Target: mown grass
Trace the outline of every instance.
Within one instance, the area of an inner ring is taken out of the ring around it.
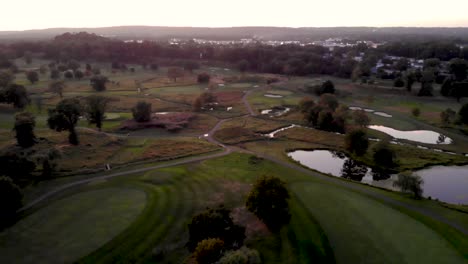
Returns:
[[[249,154],[232,154],[231,155],[198,163],[155,170],[142,174],[129,175],[102,182],[98,182],[85,188],[99,188],[129,186],[143,190],[147,193],[147,202],[145,208],[137,218],[123,231],[106,244],[78,261],[82,263],[126,263],[133,262],[180,263],[188,257],[189,253],[184,247],[188,237],[187,225],[193,215],[206,207],[222,204],[231,209],[242,207],[251,185],[260,175],[273,175],[281,178],[287,182],[292,195],[291,204],[292,218],[290,224],[279,233],[274,235],[259,233],[247,239],[246,245],[259,250],[264,263],[335,263],[394,263],[420,263],[424,261],[431,263],[463,263],[464,247],[468,240],[463,235],[432,219],[426,219],[417,213],[396,208],[388,207],[386,203],[355,190],[348,190],[346,186],[336,185],[264,160],[254,165],[249,163]],[[363,186],[367,190],[392,198],[429,208],[437,206],[434,201],[417,201],[398,194]],[[466,214],[439,206],[436,210],[462,222],[467,220]],[[44,221],[53,221],[59,214],[49,213],[44,216]],[[50,240],[61,240],[62,233],[46,236]],[[45,209],[41,209],[34,214],[40,214]]]
[[[94,249],[103,245],[120,233],[135,220],[145,206],[146,194],[140,190],[128,188],[106,188],[79,193],[55,202],[18,222],[15,226],[0,234],[0,257],[3,263],[70,263],[82,256],[91,253]]]
[[[294,184],[291,188],[306,205],[307,209],[315,215],[326,232],[339,263],[464,263],[463,259],[451,245],[434,231],[410,217],[377,202],[355,193],[318,184]]]

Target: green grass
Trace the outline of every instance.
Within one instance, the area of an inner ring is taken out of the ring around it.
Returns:
[[[142,191],[126,188],[104,188],[80,193],[52,203],[48,206],[23,219],[10,229],[0,235],[0,255],[3,263],[69,263],[84,255],[91,253],[94,249],[105,244],[121,232],[132,222],[145,206],[146,195]]]
[[[228,156],[197,163],[154,170],[141,174],[129,175],[84,186],[83,190],[113,186],[113,189],[105,189],[101,191],[116,190],[120,186],[140,189],[147,193],[147,202],[144,209],[133,222],[126,222],[127,227],[107,243],[101,246],[94,244],[94,250],[91,254],[71,255],[80,258],[82,263],[119,263],[138,262],[179,263],[188,257],[189,253],[184,246],[188,238],[187,225],[193,215],[209,206],[215,206],[222,203],[229,208],[242,207],[251,185],[259,175],[272,175],[280,177],[287,182],[292,195],[291,206],[292,220],[278,235],[256,235],[247,239],[246,245],[259,250],[264,263],[310,263],[312,259],[319,263],[372,263],[463,263],[467,238],[443,224],[414,212],[392,207],[355,190],[351,191],[347,189],[272,163],[265,160],[255,165],[249,164],[247,154],[232,154]],[[431,209],[460,223],[468,224],[466,214],[445,208],[432,201],[420,201],[412,200],[403,195],[362,186],[367,190],[375,192],[390,198]],[[101,208],[99,204],[86,209],[68,201],[80,196],[89,197],[95,190],[65,198],[33,213],[30,217],[37,215],[53,223],[63,212],[47,210],[56,204],[69,205],[69,210],[97,211]],[[45,244],[60,239],[61,233],[44,235]],[[133,198],[121,194],[124,200],[119,203],[132,204]],[[92,226],[107,223],[108,219],[99,219]],[[20,256],[19,249],[9,253],[12,258]],[[29,233],[23,232],[23,240],[30,241]],[[146,144],[142,141],[134,140],[133,145]],[[9,231],[13,238],[17,235]]]
[[[377,202],[352,192],[319,184],[295,184],[291,188],[306,205],[307,209],[315,215],[327,234],[337,259],[338,263],[464,263],[463,259],[451,245],[434,231],[412,218]]]

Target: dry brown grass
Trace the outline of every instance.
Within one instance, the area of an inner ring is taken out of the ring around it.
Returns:
[[[341,149],[344,148],[344,136],[333,133],[323,131],[315,129],[300,127],[294,127],[296,128],[289,129],[278,133],[277,136],[279,138],[284,137],[291,140],[300,141],[309,143],[313,143],[317,145],[320,145],[324,147],[329,147],[337,149]]]

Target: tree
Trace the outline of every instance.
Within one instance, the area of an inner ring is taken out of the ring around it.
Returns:
[[[316,87],[315,93],[318,95],[327,94],[325,93],[334,94],[335,92],[335,87],[333,82],[329,80],[326,81],[321,84],[321,85]]]
[[[90,83],[94,90],[99,92],[101,91],[105,91],[106,89],[106,83],[108,82],[108,78],[105,76],[99,75],[95,75],[90,79]]]
[[[199,73],[197,79],[198,83],[209,83],[210,79],[210,75],[207,73]]]
[[[69,80],[73,78],[74,76],[73,77],[73,72],[71,70],[67,70],[66,72],[65,70],[64,77]]]
[[[423,68],[426,69],[431,68],[435,69],[439,67],[440,65],[440,59],[436,58],[429,58],[431,59],[427,59],[424,61],[424,65]]]
[[[85,109],[87,118],[90,124],[95,124],[99,131],[101,131],[103,120],[104,122],[106,108],[108,101],[108,99],[104,97],[95,95],[93,95],[86,98],[86,103],[87,101],[86,107]]]
[[[433,87],[432,85],[434,81],[434,72],[430,70],[425,70],[422,74],[421,83],[421,87],[418,93],[418,96],[432,96],[433,94]]]
[[[37,82],[38,80],[39,82],[39,74],[35,71],[28,71],[26,74],[27,79],[29,80],[31,84],[33,84]]]
[[[154,63],[151,63],[150,67],[152,69],[150,70],[157,71],[159,67],[158,64]]]
[[[440,114],[441,122],[445,125],[447,125],[451,123],[455,120],[456,112],[450,108],[447,108],[447,109],[441,112]]]
[[[229,210],[221,206],[215,209],[208,209],[201,213],[194,216],[188,226],[189,232],[189,239],[186,245],[190,252],[194,250],[199,242],[205,239],[212,238],[218,238],[224,241],[225,248],[231,249],[236,249],[242,246],[245,238],[245,228],[241,226],[234,224],[233,219],[231,218]]]
[[[21,208],[22,204],[22,200],[23,196],[19,187],[13,182],[11,178],[3,176],[0,176],[0,230],[8,226],[14,222],[16,211]]]
[[[49,88],[48,91],[54,93],[58,94],[60,97],[61,99],[63,96],[63,91],[66,86],[64,82],[62,81],[54,81],[49,84]]]
[[[398,71],[402,72],[407,70],[409,66],[409,62],[408,59],[404,58],[402,58],[398,60],[395,65],[395,69]]]
[[[199,97],[195,99],[193,103],[193,110],[197,112],[202,110],[202,101],[200,97]]]
[[[46,65],[41,65],[39,69],[39,73],[42,75],[45,75],[46,74],[48,70]]]
[[[193,61],[186,61],[185,63],[184,61],[184,66],[183,66],[185,70],[190,72],[191,73],[194,71],[192,70],[199,69],[200,67],[200,66],[197,62]]]
[[[33,146],[36,142],[36,138],[34,132],[35,122],[35,118],[32,113],[26,112],[22,112],[15,115],[15,122],[13,130],[16,132],[16,136],[17,142],[21,147],[26,148]]]
[[[84,73],[80,70],[75,70],[74,73],[74,77],[79,80],[83,78],[84,77]]]
[[[315,106],[316,105],[314,100],[313,99],[309,97],[305,97],[300,101],[299,106],[300,111],[304,114],[309,113],[311,109],[313,109]]]
[[[418,93],[418,96],[432,96],[433,94],[433,86],[431,82],[422,81],[421,83],[421,87]]]
[[[453,86],[453,79],[451,78],[446,78],[442,84],[441,87],[440,91],[441,95],[446,96],[450,96],[452,92]]]
[[[222,252],[224,248],[224,241],[218,238],[210,238],[200,241],[197,245],[197,246],[194,251],[193,255],[198,264],[209,264],[214,263],[219,260],[222,255]]]
[[[337,98],[332,94],[322,94],[319,100],[319,104],[328,108],[332,111],[335,111],[339,105]]]
[[[23,109],[26,105],[30,103],[30,99],[27,91],[24,86],[15,84],[10,84],[7,88],[2,91],[1,92],[0,97],[0,101],[2,101],[6,103],[11,103],[16,108]]]
[[[402,78],[399,77],[395,79],[394,82],[393,86],[396,87],[401,88],[399,87],[404,87],[405,85],[405,84]]]
[[[49,128],[59,132],[67,130],[69,131],[69,143],[73,145],[78,145],[79,141],[78,136],[75,129],[76,123],[77,123],[82,112],[82,108],[78,99],[72,98],[67,98],[69,99],[64,99],[58,103],[54,109],[49,109],[49,116],[47,121]]]
[[[455,59],[450,60],[449,65],[449,69],[450,73],[454,75],[457,82],[458,81],[462,81],[466,79],[467,79],[467,73],[468,65],[466,61],[462,59],[457,58],[453,58]]]
[[[180,78],[184,76],[184,70],[182,68],[178,67],[172,67],[167,70],[167,75],[169,78],[174,80],[174,82],[177,82],[177,78]]]
[[[373,160],[376,166],[380,168],[385,170],[387,169],[391,169],[396,166],[396,156],[394,151],[390,147],[388,143],[386,142],[380,142],[374,147],[373,154]]]
[[[411,92],[412,88],[413,85],[416,80],[416,77],[414,72],[412,71],[406,73],[405,78],[406,88],[408,92]]]
[[[454,97],[458,100],[456,101],[459,102],[462,97],[467,97],[468,95],[468,82],[464,81],[462,82],[455,82],[452,84],[452,88],[450,91],[449,95]]]
[[[26,63],[27,65],[28,63],[28,65],[32,63],[32,56],[31,52],[28,51],[24,53],[24,57],[23,57]]]
[[[461,123],[466,124],[468,125],[468,103],[465,103],[461,108],[458,113],[459,119]]]
[[[258,179],[254,185],[247,198],[246,205],[249,211],[253,212],[258,217],[267,225],[270,230],[277,231],[284,225],[289,223],[290,217],[288,201],[290,196],[285,184],[280,178],[263,176]]]
[[[10,71],[8,70],[2,70],[4,71],[0,71],[0,88],[5,88],[9,86],[12,83],[15,78],[14,74]]]
[[[60,78],[60,71],[56,69],[52,69],[50,73],[50,77],[51,79],[56,80]]]
[[[419,116],[421,113],[420,109],[418,107],[414,107],[412,110],[412,115],[416,117],[420,117]]]
[[[75,60],[72,60],[68,62],[67,68],[72,70],[74,72],[81,66],[79,62]]]
[[[398,175],[398,180],[394,181],[393,185],[400,188],[402,192],[408,192],[413,193],[414,197],[418,199],[422,197],[423,192],[422,185],[424,182],[422,178],[418,175],[414,175],[410,173],[402,173]]]
[[[132,108],[132,112],[134,120],[138,122],[147,122],[151,120],[151,114],[152,112],[151,107],[152,107],[151,103],[148,103],[144,101],[139,101],[136,105],[136,106]]]
[[[243,73],[247,71],[249,64],[250,63],[246,60],[241,60],[238,64],[237,66],[240,72]]]
[[[352,115],[353,119],[358,126],[363,127],[367,127],[370,123],[370,119],[364,110],[356,110],[358,111],[354,111]]]
[[[369,145],[369,140],[368,140],[366,132],[364,130],[358,129],[360,130],[354,130],[346,134],[345,141],[345,148],[352,153],[357,154],[355,155],[361,156],[365,154]]]

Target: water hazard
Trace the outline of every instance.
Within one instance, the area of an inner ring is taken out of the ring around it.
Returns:
[[[412,141],[417,142],[429,144],[451,144],[453,140],[444,135],[433,131],[425,130],[421,130],[403,131],[384,126],[378,125],[372,125],[368,127],[370,128],[385,133],[397,139],[403,139]]]
[[[351,159],[344,154],[340,152],[325,150],[298,150],[287,153],[289,157],[307,167],[318,171],[324,173],[353,180],[388,189],[396,190],[393,183],[398,176],[375,171],[370,168]],[[468,166],[435,166],[420,170],[414,172],[421,176],[424,181],[423,188],[425,197],[430,197],[438,199],[445,202],[457,204],[468,204]]]

